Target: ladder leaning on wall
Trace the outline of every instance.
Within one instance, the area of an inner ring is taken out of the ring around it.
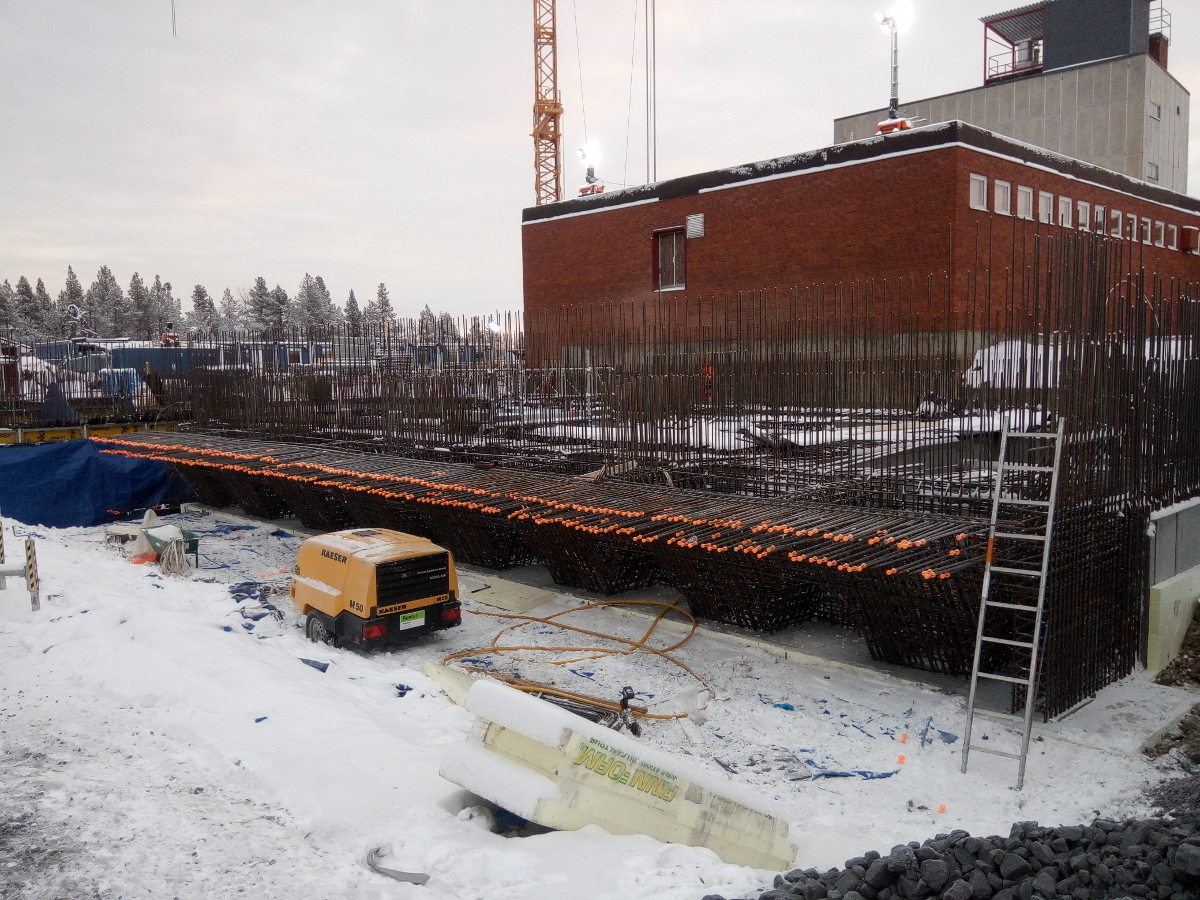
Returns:
[[[1065,424],[1060,417],[1055,432],[1012,431],[1005,420],[996,471],[981,600],[967,706],[967,716],[960,770],[965,773],[972,750],[1018,760],[1017,790],[1022,789],[1037,697],[1040,645]],[[1022,732],[1019,754],[971,743],[975,716],[1020,724]],[[1002,713],[977,708],[980,680],[1006,683],[1025,690],[1023,714]],[[1035,462],[1015,461],[1014,456]]]

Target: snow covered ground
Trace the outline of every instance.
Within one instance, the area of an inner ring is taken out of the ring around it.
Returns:
[[[749,896],[774,874],[724,864],[707,850],[662,844],[644,836],[611,836],[598,829],[512,838],[492,833],[474,799],[436,775],[445,749],[465,738],[472,720],[423,674],[425,663],[486,644],[512,620],[466,614],[462,628],[416,639],[403,649],[370,655],[308,644],[288,598],[234,585],[285,585],[299,536],[217,515],[167,518],[201,533],[201,566],[189,580],[162,577],[154,567],[133,565],[103,541],[103,529],[36,529],[43,590],[42,611],[34,613],[17,581],[0,594],[0,897],[197,897],[528,898],[684,898]],[[1163,776],[1137,749],[1149,734],[1192,705],[1195,695],[1135,678],[1111,688],[1073,717],[1043,729],[1031,755],[1025,791],[1014,792],[1012,763],[977,754],[968,775],[958,773],[962,696],[888,675],[798,664],[719,635],[700,634],[673,654],[711,684],[717,696],[699,718],[650,722],[642,739],[777,800],[789,812],[802,864],[826,868],[867,851],[961,827],[980,834],[1004,832],[1015,819],[1062,824],[1143,811],[1138,788]],[[695,702],[697,682],[682,669],[652,655],[472,654],[471,664],[610,698],[628,683],[654,712],[676,712]],[[649,625],[646,617],[593,607],[565,618],[572,625],[638,639]],[[400,884],[368,870],[365,855],[377,845],[389,849],[388,867],[431,874],[425,887]],[[548,645],[578,643],[580,637],[537,622],[505,635],[501,643]],[[578,606],[581,601],[562,595],[530,612],[541,617]],[[1016,747],[1015,736],[990,724],[983,729],[998,747]],[[665,627],[651,641],[660,648],[679,639],[679,631]],[[498,612],[467,599],[468,612]],[[465,591],[489,576],[464,576]],[[324,673],[301,659],[330,664]]]

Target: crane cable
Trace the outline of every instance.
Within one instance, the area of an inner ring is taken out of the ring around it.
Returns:
[[[593,654],[565,660],[531,660],[516,656],[506,657],[516,662],[541,662],[548,665],[565,665],[617,655],[629,655],[642,652],[662,657],[687,672],[714,698],[716,693],[706,679],[671,654],[690,640],[697,630],[697,621],[690,612],[677,606],[675,602],[640,600],[608,600],[569,609],[546,617],[467,610],[470,614],[517,621],[499,630],[487,647],[456,652],[443,658],[442,663],[483,653],[503,654],[526,651]],[[555,621],[559,617],[601,606],[623,606],[655,606],[662,607],[640,640],[632,640]],[[502,636],[507,632],[532,623],[539,623],[626,645],[625,649],[579,646],[497,645]],[[682,639],[665,648],[656,648],[646,644],[665,616],[673,610],[682,613],[691,621],[689,631]],[[515,689],[578,699],[582,696],[552,686],[526,681],[512,685]],[[688,713],[658,714],[633,710],[635,716],[650,719],[679,719],[688,717]]]
[[[572,9],[576,48],[577,69],[580,88],[581,107],[584,137],[584,145],[586,146],[588,142],[588,134],[586,114],[586,105],[584,93],[580,43],[576,0],[572,0]]]

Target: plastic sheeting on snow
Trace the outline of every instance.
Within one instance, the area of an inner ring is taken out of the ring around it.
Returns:
[[[191,492],[166,464],[158,461],[101,453],[96,445],[87,439],[54,444],[25,446],[19,445],[0,449],[0,513],[25,523],[54,527],[93,526],[113,521],[118,515],[168,502],[190,499]]]

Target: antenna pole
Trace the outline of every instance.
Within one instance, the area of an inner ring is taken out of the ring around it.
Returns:
[[[646,182],[652,183],[657,181],[657,137],[656,132],[657,120],[656,97],[656,0],[645,0],[645,30],[646,84]]]
[[[892,17],[885,17],[882,24],[888,27],[890,32],[891,54],[890,64],[891,68],[891,75],[890,96],[888,118],[894,120],[899,118],[899,112],[898,61],[898,39],[896,23]]]

